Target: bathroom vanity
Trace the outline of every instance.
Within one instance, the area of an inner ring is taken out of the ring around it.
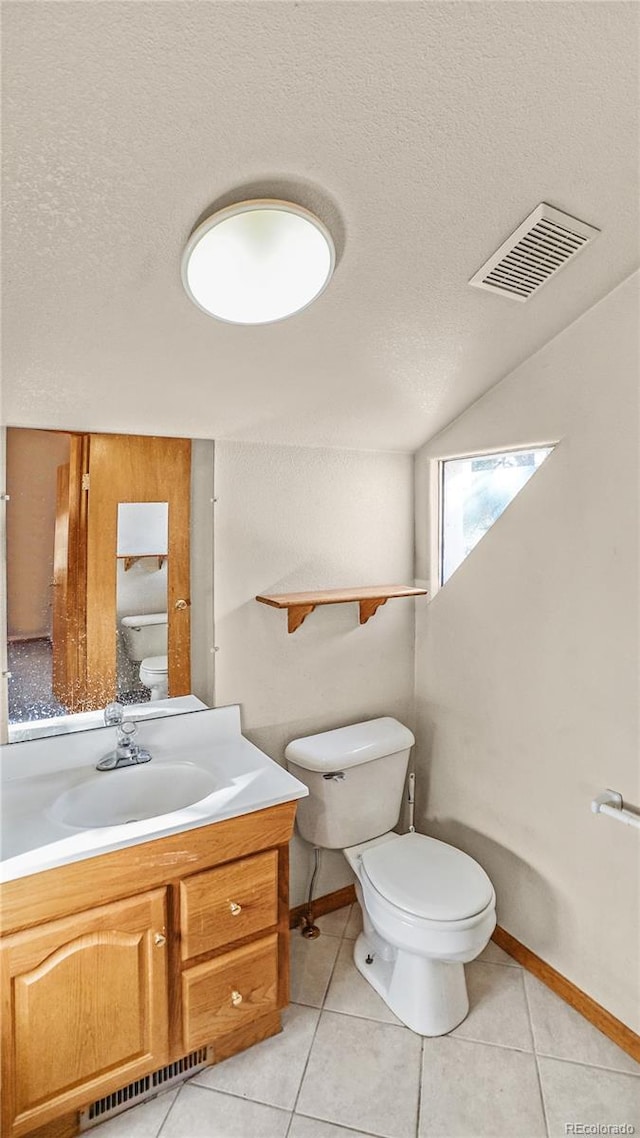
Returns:
[[[280,1010],[288,1003],[288,851],[297,800],[305,791],[301,784],[241,736],[237,707],[144,723],[144,741],[159,766],[182,753],[213,776],[217,787],[207,798],[170,814],[68,834],[39,847],[3,859],[1,964],[2,972],[2,1133],[5,1138],[75,1134],[79,1110],[147,1075],[159,1090],[168,1064],[179,1071],[218,1061],[280,1031]],[[95,769],[71,761],[84,747],[99,755],[111,732],[97,731],[67,739],[66,766],[57,772],[40,770],[48,743],[49,762],[56,766],[55,739],[14,745],[2,755],[11,769],[3,784],[3,811],[10,831],[13,817],[24,834],[29,830],[29,780],[40,811],[42,782],[59,792],[60,779],[75,786],[91,783]],[[21,757],[31,773],[12,778],[22,748],[40,749]],[[130,771],[116,770],[99,775],[113,786]]]

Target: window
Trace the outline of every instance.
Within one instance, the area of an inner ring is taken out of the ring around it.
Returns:
[[[486,533],[525,484],[553,450],[551,446],[539,447],[441,461],[441,479],[440,584],[444,584]]]

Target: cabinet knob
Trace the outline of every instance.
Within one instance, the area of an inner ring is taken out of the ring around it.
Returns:
[[[240,914],[243,908],[239,904],[234,902],[230,902],[229,906],[230,908],[230,912],[232,916],[236,916]]]
[[[156,946],[160,947],[166,944],[166,938],[163,934],[155,932],[154,937],[154,942]]]
[[[187,609],[190,605],[190,601],[183,599],[178,599],[175,603],[174,608],[177,610],[183,610]]]
[[[231,1000],[232,1004],[236,1007],[242,1003],[243,999],[242,995],[238,990],[233,990],[231,996]]]

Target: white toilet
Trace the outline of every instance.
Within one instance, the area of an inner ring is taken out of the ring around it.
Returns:
[[[121,618],[121,626],[126,654],[130,660],[140,663],[139,676],[141,683],[150,690],[150,699],[155,700],[168,698],[168,672],[167,639],[168,634],[167,613],[159,613],[131,615]]]
[[[391,829],[398,821],[410,751],[415,739],[410,731],[396,720],[386,717],[295,740],[285,750],[289,770],[309,787],[309,797],[298,802],[297,821],[301,836],[315,847],[342,849],[357,878],[356,891],[363,912],[364,930],[355,943],[354,958],[356,966],[400,1020],[413,1030],[428,1037],[446,1034],[466,1017],[469,1006],[463,965],[476,957],[488,943],[496,923],[494,889],[486,873],[473,858],[446,843],[412,832],[400,836]]]

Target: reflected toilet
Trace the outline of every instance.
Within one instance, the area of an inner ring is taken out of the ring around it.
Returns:
[[[167,612],[162,613],[134,614],[123,617],[120,622],[125,650],[128,658],[139,665],[139,677],[142,684],[149,689],[151,701],[168,698],[168,660],[167,653],[168,633]]]

